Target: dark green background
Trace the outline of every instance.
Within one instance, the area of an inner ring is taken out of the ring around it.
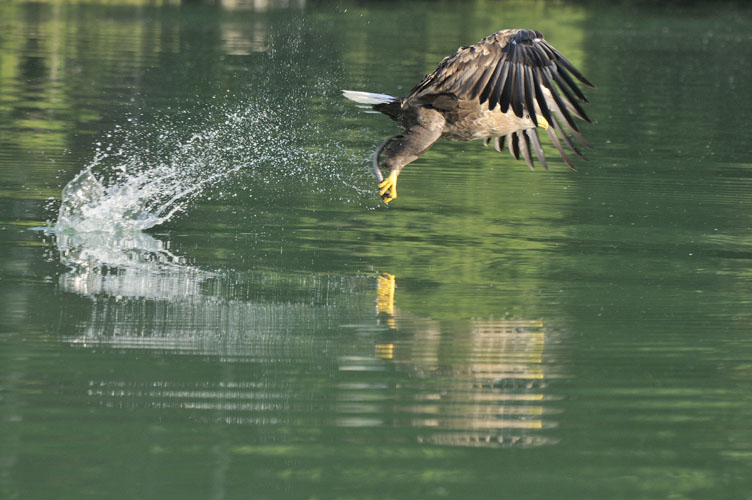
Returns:
[[[752,11],[741,3],[423,2],[294,2],[292,7],[131,1],[115,2],[0,2],[0,498],[337,498],[750,499],[752,460],[752,259],[750,229],[752,178],[748,119],[752,111]],[[388,207],[380,205],[370,171],[370,152],[396,128],[386,117],[366,114],[338,94],[342,88],[404,94],[447,53],[508,26],[538,29],[596,83],[587,112],[599,122],[583,131],[596,148],[574,174],[559,160],[535,172],[479,143],[439,143],[400,176],[400,197]],[[109,146],[122,152],[96,166],[103,176],[122,164],[143,173],[165,161],[192,178],[218,171],[221,178],[192,197],[182,213],[145,234],[51,234],[36,229],[55,221],[62,187]],[[378,275],[395,275],[394,314],[377,301]],[[187,150],[182,146],[196,133],[205,138]]]

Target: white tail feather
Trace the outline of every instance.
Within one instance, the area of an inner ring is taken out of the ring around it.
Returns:
[[[386,94],[372,93],[367,92],[343,90],[342,92],[344,97],[357,103],[370,105],[383,104],[398,101],[398,98]]]

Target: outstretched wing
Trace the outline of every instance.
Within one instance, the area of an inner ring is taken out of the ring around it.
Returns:
[[[476,44],[460,48],[455,54],[444,59],[435,71],[426,77],[411,91],[410,96],[418,96],[426,94],[449,93],[456,95],[460,99],[479,99],[480,104],[487,102],[490,110],[500,106],[501,112],[506,113],[511,109],[515,116],[522,117],[527,113],[537,127],[539,115],[544,117],[552,128],[561,135],[562,139],[578,156],[582,156],[567,136],[565,129],[589,148],[572,116],[591,122],[580,103],[589,103],[574,79],[589,87],[595,88],[568,60],[545,40],[540,32],[534,30],[514,29],[498,32],[485,38]],[[548,131],[555,146],[569,166],[574,168],[566,156],[556,135]]]

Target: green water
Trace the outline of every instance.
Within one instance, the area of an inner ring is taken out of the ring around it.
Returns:
[[[752,111],[752,10],[734,3],[645,4],[448,2],[294,2],[291,8],[140,2],[9,2],[0,2],[0,499],[85,498],[418,499],[426,498],[663,499],[752,499],[752,163],[747,121]],[[595,83],[588,112],[598,123],[583,130],[595,149],[574,174],[560,161],[535,171],[478,143],[439,143],[400,176],[400,196],[388,208],[378,203],[369,155],[396,128],[387,118],[364,113],[339,95],[340,88],[403,94],[452,50],[508,26],[539,29]],[[159,182],[194,182],[215,170],[221,177],[189,198],[180,213],[144,233],[49,234],[37,229],[55,222],[63,186],[103,155],[100,172],[123,166],[153,176],[153,165],[165,163],[186,176]]]

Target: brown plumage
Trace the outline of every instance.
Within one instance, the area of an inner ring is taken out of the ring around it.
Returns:
[[[530,168],[535,169],[530,149],[547,170],[547,164],[536,129],[544,128],[561,157],[570,168],[575,169],[560,141],[579,157],[585,159],[572,140],[570,134],[589,148],[573,117],[592,122],[580,104],[589,102],[573,79],[589,87],[594,87],[569,61],[543,39],[543,35],[536,30],[510,29],[497,32],[472,45],[459,48],[456,53],[443,59],[435,71],[428,75],[403,98],[363,92],[343,91],[345,97],[384,113],[400,123],[404,133],[387,138],[378,148],[374,156],[374,168],[379,181],[380,194],[386,203],[395,198],[397,176],[406,165],[416,160],[439,138],[462,141],[483,139],[486,146],[493,140],[496,151],[501,151],[505,143],[516,160],[522,156]],[[379,167],[381,157],[390,177],[384,180]]]

